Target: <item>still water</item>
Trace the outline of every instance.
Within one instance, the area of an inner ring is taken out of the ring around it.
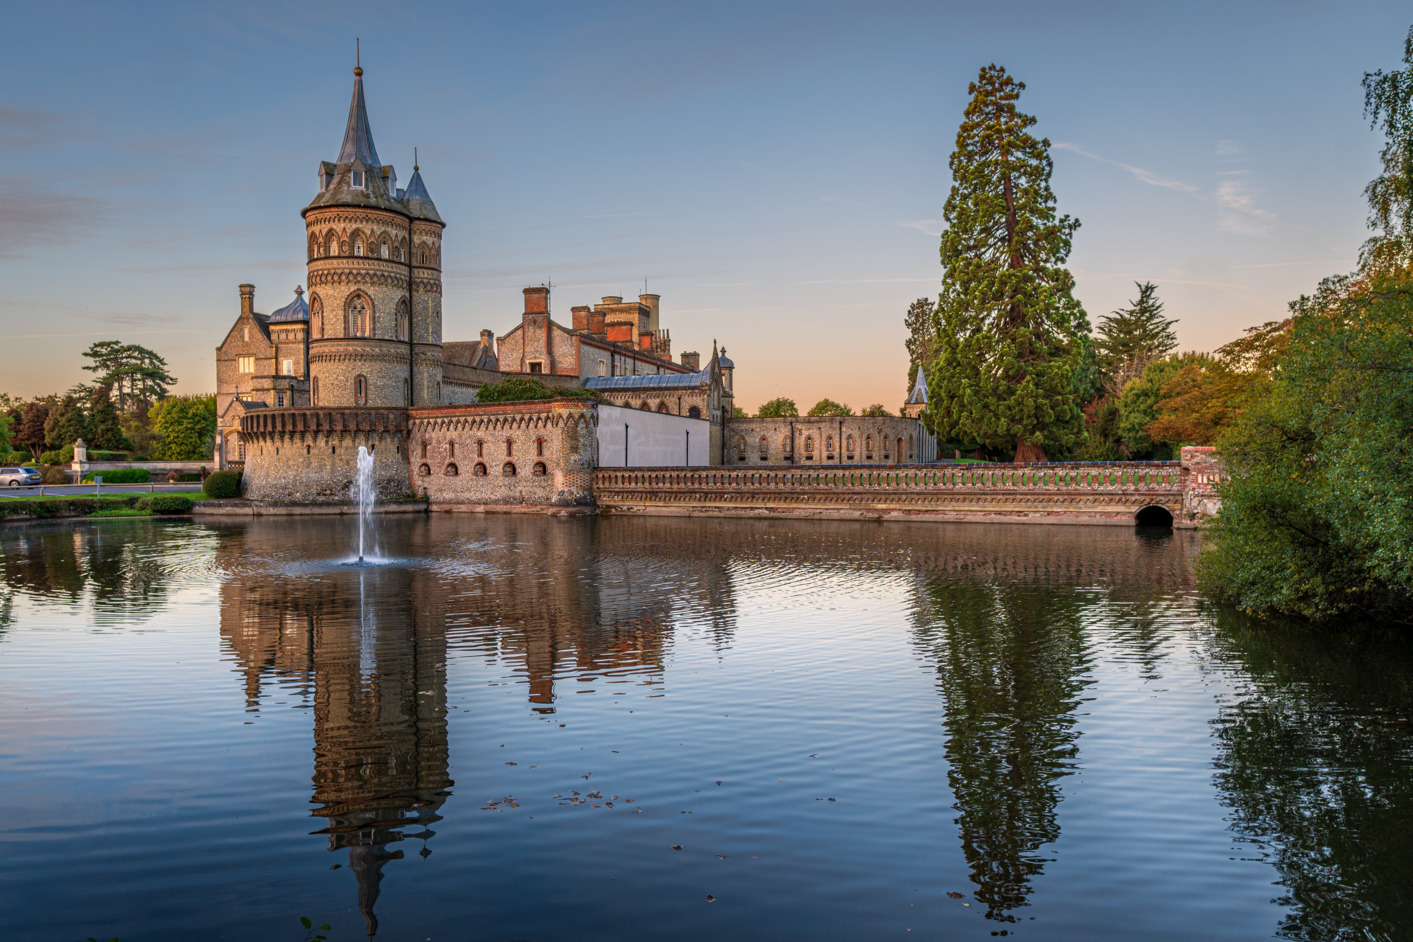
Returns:
[[[352,520],[289,518],[228,525],[132,520],[0,530],[0,938],[11,940],[301,939],[300,915],[333,924],[332,939],[557,939],[1400,939],[1413,934],[1413,656],[1399,641],[1333,640],[1251,624],[1204,604],[1193,585],[1198,536],[1102,528],[440,515],[380,520],[381,567],[350,568]]]

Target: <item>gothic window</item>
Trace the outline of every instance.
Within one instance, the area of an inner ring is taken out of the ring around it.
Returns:
[[[865,450],[867,458],[872,458],[873,448],[873,440],[871,434],[865,437]]]
[[[688,411],[688,417],[696,419],[701,419],[701,413],[700,408],[696,406],[691,406]]]
[[[364,247],[362,241],[356,241],[353,246],[354,251],[353,254],[359,257],[363,256],[364,252]]]
[[[473,468],[473,476],[487,476],[487,468],[485,464],[477,461]]]
[[[316,376],[311,378],[310,383],[311,401],[311,405],[316,406],[319,404],[319,378]]]
[[[645,400],[640,403],[639,409],[643,411],[651,411],[648,402]]]
[[[476,456],[479,458],[484,457],[484,441],[479,439],[476,443]]]
[[[356,376],[354,382],[355,404],[361,406],[366,406],[368,402],[368,397],[367,380],[362,374]]]
[[[318,295],[313,295],[310,300],[311,337],[315,338],[322,338],[324,328],[322,302]]]
[[[335,256],[337,249],[337,242],[336,237],[332,232],[329,233],[327,238],[326,249],[324,253],[325,256]]]
[[[513,456],[513,440],[508,438],[505,443],[505,453],[507,457]]]
[[[814,441],[812,436],[806,436],[804,450],[807,455],[812,455],[814,450]]]
[[[537,476],[545,476],[547,473],[547,468],[544,462],[535,462],[532,469],[532,475]]]
[[[664,414],[669,413],[669,409],[665,401],[659,401],[656,412]]]
[[[383,259],[389,259],[389,244],[385,241],[380,244],[380,257]]]
[[[535,444],[537,457],[543,457],[544,453],[544,439],[541,438],[536,440]]]
[[[319,248],[317,240],[314,236],[311,235],[308,247],[308,258],[313,259],[317,257]]]
[[[360,294],[349,299],[347,310],[347,334],[351,336],[371,336],[373,323],[371,306],[367,298]]]
[[[502,476],[515,476],[517,472],[514,463],[510,462],[506,462],[503,466],[502,471]]]
[[[854,436],[851,434],[846,437],[846,451],[851,459],[855,448],[855,443]]]
[[[766,460],[769,455],[769,444],[767,436],[762,435],[759,440],[759,455],[761,460]]]
[[[834,441],[832,435],[828,435],[826,439],[825,449],[827,454],[832,454],[834,451]]]
[[[428,443],[424,439],[421,443],[421,453],[420,457],[424,460],[428,458]]]

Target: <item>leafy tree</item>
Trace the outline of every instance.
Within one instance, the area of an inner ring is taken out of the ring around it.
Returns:
[[[11,432],[13,421],[11,417],[7,415],[0,415],[0,454],[8,454],[11,449]]]
[[[50,403],[35,399],[25,406],[14,438],[15,442],[29,450],[36,461],[46,445],[46,433],[45,428],[50,410]]]
[[[786,397],[778,397],[762,404],[757,411],[757,417],[791,417],[799,415],[798,408],[794,400]]]
[[[935,346],[933,333],[936,323],[936,303],[928,298],[920,298],[911,303],[905,315],[905,327],[908,333],[905,343],[909,358],[908,375],[906,380],[905,395],[910,394],[916,379],[918,367],[931,361]]]
[[[742,408],[738,406],[733,406],[731,418],[747,418],[748,416],[747,412]]]
[[[1413,260],[1413,27],[1409,28],[1404,45],[1403,61],[1407,68],[1386,73],[1381,70],[1365,73],[1363,80],[1365,95],[1364,110],[1373,127],[1385,131],[1385,145],[1379,153],[1384,171],[1367,185],[1365,192],[1372,210],[1367,224],[1377,232],[1365,245],[1360,260],[1365,270],[1403,268]]]
[[[1213,546],[1201,559],[1199,574],[1208,591],[1256,614],[1287,613],[1325,622],[1356,615],[1413,625],[1413,273],[1405,271],[1364,278],[1329,278],[1314,297],[1297,300],[1289,349],[1266,394],[1247,409],[1219,445],[1232,480],[1223,488],[1223,510],[1212,526]]]
[[[1136,283],[1140,295],[1126,307],[1100,318],[1097,329],[1096,354],[1098,365],[1109,391],[1118,392],[1143,373],[1148,364],[1169,354],[1178,346],[1172,327],[1178,320],[1162,317],[1163,304],[1156,297],[1157,286],[1151,282]]]
[[[97,374],[97,385],[110,387],[117,395],[119,410],[130,411],[145,407],[166,397],[170,386],[178,380],[168,372],[165,359],[150,349],[134,344],[123,344],[117,340],[94,342],[82,355],[93,361],[82,368]]]
[[[598,399],[593,391],[578,387],[549,387],[539,380],[529,376],[511,376],[498,382],[481,386],[477,392],[477,402],[482,403],[529,401],[558,398],[573,398]]]
[[[1218,349],[1215,356],[1189,355],[1181,359],[1181,367],[1163,385],[1160,400],[1154,408],[1155,420],[1146,427],[1151,440],[1174,444],[1212,445],[1247,407],[1266,393],[1279,363],[1289,344],[1289,321],[1273,321],[1247,330],[1243,337]]]
[[[1096,461],[1113,461],[1124,457],[1119,446],[1119,432],[1120,408],[1114,396],[1099,396],[1086,404],[1083,410],[1085,419],[1085,436],[1083,442],[1073,455],[1075,460]]]
[[[84,410],[82,401],[75,397],[65,395],[50,411],[45,422],[45,436],[47,445],[52,449],[61,449],[74,444],[77,439],[87,439],[89,432],[88,417]]]
[[[995,64],[983,68],[969,90],[971,95],[950,162],[954,183],[944,209],[946,226],[939,251],[945,274],[934,327],[935,353],[927,368],[931,398],[923,417],[942,440],[972,440],[990,448],[1015,447],[1015,461],[1045,460],[1047,449],[1067,449],[1080,442],[1083,432],[1082,403],[1088,398],[1093,376],[1086,345],[1089,327],[1085,313],[1073,294],[1074,278],[1064,266],[1078,220],[1056,214],[1048,140],[1034,138],[1028,131],[1037,122],[1015,106],[1024,87]]]
[[[120,417],[107,387],[98,387],[92,391],[89,400],[89,413],[87,442],[92,448],[99,449],[119,450],[131,448],[131,444],[123,432]]]
[[[814,405],[806,414],[811,417],[819,417],[823,416],[834,417],[848,417],[853,415],[852,409],[846,405],[824,397]]]
[[[864,417],[885,417],[893,415],[885,406],[880,403],[875,403],[870,405],[861,411],[860,415]]]
[[[210,457],[213,450],[216,425],[216,404],[214,395],[169,397],[157,403],[150,412],[152,425],[161,442],[160,458],[167,460],[198,460]]]
[[[1215,359],[1208,354],[1189,354],[1181,358],[1168,357],[1150,362],[1139,377],[1127,383],[1117,398],[1117,441],[1127,458],[1151,458],[1156,444],[1172,444],[1167,442],[1154,442],[1147,428],[1159,419],[1158,404],[1164,400],[1164,390],[1170,380],[1179,372],[1189,365],[1199,372],[1215,363]]]

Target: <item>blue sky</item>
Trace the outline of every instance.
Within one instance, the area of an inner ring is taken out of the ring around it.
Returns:
[[[1021,102],[1053,144],[1058,208],[1082,220],[1070,263],[1091,321],[1126,301],[1136,280],[1156,281],[1184,348],[1210,349],[1271,318],[1325,275],[1350,270],[1366,233],[1362,188],[1377,171],[1378,138],[1362,117],[1362,72],[1397,67],[1413,10],[1398,3],[853,3],[219,4],[7,4],[0,56],[0,389],[22,396],[60,390],[82,378],[80,350],[110,336],[151,346],[168,357],[183,393],[214,389],[213,350],[238,311],[237,283],[256,283],[258,310],[275,310],[304,279],[302,208],[314,195],[317,161],[336,157],[349,102],[354,39],[361,36],[370,119],[380,156],[408,179],[416,145],[425,181],[448,225],[444,250],[446,338],[473,339],[484,326],[502,334],[518,322],[521,288],[552,279],[555,316],[609,294],[658,293],[676,352],[724,343],[737,365],[738,402],[750,408],[775,395],[897,406],[906,391],[902,315],[911,299],[938,292],[937,232],[950,183],[947,162],[972,78],[994,60],[1028,85]]]

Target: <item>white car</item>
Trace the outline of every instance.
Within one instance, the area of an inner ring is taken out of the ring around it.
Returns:
[[[23,486],[34,486],[42,483],[42,475],[37,470],[27,467],[15,467],[0,467],[0,486],[18,487]]]

